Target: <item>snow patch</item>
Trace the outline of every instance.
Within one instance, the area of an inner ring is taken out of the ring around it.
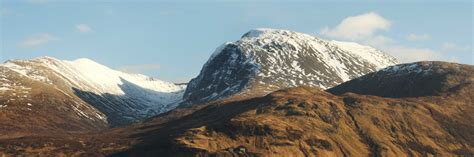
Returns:
[[[358,56],[363,60],[373,64],[378,68],[377,70],[395,64],[393,63],[398,63],[395,58],[389,56],[381,51],[371,47],[362,45],[356,43],[350,42],[343,42],[333,40],[329,42],[335,45],[340,49],[346,52],[357,55]]]

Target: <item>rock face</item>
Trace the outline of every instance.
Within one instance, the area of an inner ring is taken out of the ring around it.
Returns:
[[[48,57],[42,57],[30,60],[13,60],[0,65],[1,72],[0,75],[0,112],[4,113],[19,114],[13,117],[20,117],[31,115],[29,112],[38,112],[39,117],[32,117],[32,124],[35,118],[40,119],[44,118],[45,123],[50,120],[55,123],[53,119],[49,119],[48,116],[53,116],[59,113],[63,119],[71,119],[66,116],[72,116],[74,120],[68,120],[64,125],[78,121],[84,121],[90,125],[101,124],[98,126],[117,126],[130,123],[147,118],[174,108],[176,103],[181,100],[184,86],[177,85],[159,80],[139,74],[130,74],[116,71],[87,59],[80,59],[73,61],[66,61]],[[26,122],[20,118],[15,120],[10,120],[13,125]],[[54,111],[57,108],[58,112],[48,113],[48,110]],[[25,111],[19,112],[16,109]],[[0,123],[5,122],[0,119]],[[6,116],[3,118],[12,118]]]
[[[188,86],[184,94],[184,104],[189,104],[205,102],[221,98],[238,93],[242,93],[251,89],[257,89],[261,91],[265,94],[278,89],[305,85],[315,87],[319,87],[324,89],[332,87],[346,81],[391,65],[398,63],[396,59],[373,48],[352,43],[333,41],[326,41],[313,36],[286,30],[264,29],[256,29],[244,34],[241,39],[235,42],[226,43],[219,47],[203,67],[199,75],[190,81]]]

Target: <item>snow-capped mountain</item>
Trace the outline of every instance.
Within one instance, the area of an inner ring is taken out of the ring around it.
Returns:
[[[323,40],[317,37],[301,33],[286,30],[268,29],[255,29],[244,34],[241,39],[235,42],[228,42],[218,47],[203,67],[199,75],[190,81],[183,97],[185,105],[204,102],[217,99],[237,93],[244,93],[250,89],[258,89],[264,93],[268,93],[277,89],[306,85],[326,89],[360,76],[380,69],[398,63],[396,59],[372,47],[360,45],[355,43]]]
[[[45,88],[42,86],[50,86],[62,93],[71,97],[76,97],[85,103],[90,105],[96,114],[84,113],[86,112],[77,108],[77,112],[87,118],[99,119],[106,120],[110,126],[115,126],[125,124],[144,119],[149,117],[172,109],[182,97],[185,86],[177,85],[139,74],[130,74],[114,70],[85,58],[72,61],[60,60],[49,57],[42,57],[30,60],[12,60],[0,65],[2,69],[0,84],[0,95],[4,95],[7,91],[11,91],[24,82],[35,82],[35,86],[27,86],[24,88]],[[8,108],[10,101],[4,104],[0,104]]]

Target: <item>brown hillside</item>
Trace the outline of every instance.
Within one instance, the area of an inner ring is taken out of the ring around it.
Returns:
[[[472,155],[474,151],[474,137],[471,133],[474,129],[471,122],[474,117],[469,115],[474,109],[472,105],[459,98],[445,97],[429,97],[414,99],[397,99],[351,94],[336,96],[315,88],[301,87],[275,92],[265,97],[242,101],[210,105],[178,120],[173,121],[156,126],[145,126],[129,136],[140,143],[128,150],[114,155],[165,155],[172,156],[217,155],[291,156],[407,156],[413,155],[417,156],[436,155],[444,156],[451,155]]]

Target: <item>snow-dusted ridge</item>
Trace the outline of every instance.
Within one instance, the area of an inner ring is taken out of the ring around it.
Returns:
[[[322,61],[330,68],[334,68],[340,77],[345,82],[355,77],[347,76],[347,69],[349,69],[339,58],[335,58],[331,53],[328,54],[324,52],[337,51],[343,51],[344,53],[348,53],[356,60],[355,64],[363,64],[363,61],[374,66],[376,70],[398,63],[398,61],[393,57],[377,49],[351,42],[344,42],[332,40],[330,41],[321,39],[317,37],[306,34],[296,32],[287,30],[272,29],[266,28],[260,28],[251,30],[242,36],[241,40],[236,42],[241,42],[258,46],[257,48],[264,49],[265,46],[276,45],[288,46],[288,49],[281,49],[294,57],[294,59],[297,59],[300,52],[307,48],[312,49],[319,53],[319,57],[322,57]],[[303,72],[297,62],[293,61],[291,67],[295,68],[295,71]],[[281,53],[271,53],[273,61],[277,60],[279,56],[274,56],[283,54]],[[330,88],[326,86],[319,86],[323,88]]]
[[[184,89],[183,88],[172,83],[163,81],[150,77],[140,74],[131,74],[111,69],[105,66],[86,58],[82,58],[72,61],[67,61],[65,60],[59,61],[56,59],[47,57],[45,58],[40,58],[34,59],[47,64],[48,67],[54,70],[64,76],[77,85],[84,84],[84,80],[87,83],[92,85],[92,88],[88,88],[91,90],[94,90],[98,93],[124,94],[123,90],[120,89],[118,85],[122,85],[124,80],[128,81],[143,88],[152,90],[158,92],[169,93],[178,92]],[[83,87],[86,89],[89,87]]]
[[[1,66],[7,67],[19,73],[39,81],[46,81],[39,76],[35,76],[34,72],[35,70],[33,65],[18,65],[18,63],[27,62],[39,64],[41,66],[53,70],[66,79],[73,85],[81,89],[99,94],[105,93],[122,95],[126,93],[118,86],[123,84],[123,79],[143,88],[152,90],[158,92],[169,93],[178,92],[183,90],[183,86],[178,86],[173,83],[163,81],[140,74],[132,74],[114,70],[86,58],[82,58],[71,61],[65,60],[59,60],[55,58],[44,56],[45,57],[40,57],[30,60],[12,60],[0,65]]]
[[[10,69],[27,78],[51,85],[55,86],[60,89],[65,93],[72,93],[68,95],[76,95],[103,112],[111,118],[118,118],[120,122],[114,123],[126,123],[146,118],[173,109],[182,98],[185,86],[181,85],[177,85],[140,74],[132,74],[114,70],[91,60],[86,58],[82,58],[71,61],[58,59],[50,57],[39,57],[29,60],[10,60],[0,66]]]

